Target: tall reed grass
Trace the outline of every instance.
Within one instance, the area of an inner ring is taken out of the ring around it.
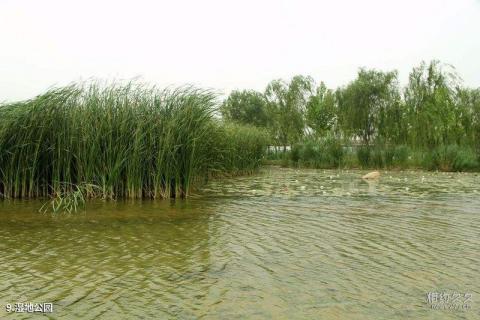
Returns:
[[[388,169],[420,168],[428,170],[453,171],[476,171],[480,170],[480,162],[479,156],[472,147],[453,144],[451,145],[443,145],[429,149],[423,148],[413,149],[405,145],[366,145],[360,146],[342,145],[340,140],[329,138],[323,139],[308,139],[303,142],[293,145],[291,151],[284,155],[294,166],[321,168],[355,168]]]
[[[296,165],[315,168],[338,168],[343,165],[346,152],[344,150],[340,141],[330,137],[312,140],[307,140],[302,143],[298,143],[293,146],[290,152],[290,160]]]
[[[45,197],[68,191],[64,187],[85,184],[97,185],[100,191],[86,192],[85,197],[122,198],[152,198],[185,197],[193,184],[200,182],[213,173],[249,171],[257,167],[266,147],[262,134],[249,128],[232,128],[221,125],[213,116],[217,106],[216,97],[212,92],[191,87],[162,90],[133,82],[126,84],[101,85],[97,83],[71,85],[66,87],[53,89],[31,100],[15,103],[0,105],[0,196],[18,198]]]

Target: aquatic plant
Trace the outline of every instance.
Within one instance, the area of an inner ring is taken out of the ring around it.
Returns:
[[[383,152],[383,161],[385,165],[385,167],[390,168],[393,166],[395,157],[395,147],[391,146],[386,146]]]
[[[359,167],[364,168],[389,169],[420,168],[429,170],[452,171],[470,171],[480,169],[480,162],[474,148],[467,146],[452,144],[454,145],[440,146],[432,149],[420,148],[415,150],[405,145],[372,145],[368,146],[364,145],[356,147],[342,145],[341,140],[331,138],[319,138],[307,139],[300,143],[293,144],[291,151],[286,153],[291,164],[302,167],[319,168],[352,168]]]
[[[357,159],[361,167],[362,166],[364,168],[369,167],[370,162],[371,152],[370,147],[366,146],[361,146],[356,150]]]
[[[380,147],[374,147],[370,154],[369,164],[371,167],[378,168],[383,168],[386,164],[385,157],[386,159],[386,152]]]
[[[307,166],[316,167],[318,162],[320,162],[319,157],[321,156],[320,151],[316,142],[311,140],[308,140],[302,144],[302,149],[301,147],[300,155],[301,163]]]
[[[47,197],[57,194],[63,185],[93,184],[99,187],[101,192],[96,192],[94,196],[105,198],[150,198],[183,197],[187,195],[192,184],[200,182],[213,172],[252,170],[257,167],[267,144],[258,130],[237,128],[238,134],[233,134],[229,128],[222,126],[214,116],[217,107],[216,96],[210,91],[187,87],[163,90],[133,82],[125,84],[102,85],[97,83],[75,84],[61,88],[55,88],[31,100],[0,106],[0,192],[7,197],[17,198]]]
[[[263,129],[252,126],[235,124],[236,123],[225,123],[227,124],[215,125],[214,129],[209,137],[210,143],[203,145],[211,150],[205,150],[201,153],[206,153],[210,152],[212,156],[210,164],[211,165],[210,172],[217,174],[229,174],[227,175],[237,174],[250,173],[258,169],[265,154],[266,146],[268,145],[269,139],[267,132]]]
[[[101,191],[99,187],[91,184],[84,184],[76,185],[61,183],[63,184],[59,184],[59,189],[54,192],[51,196],[51,199],[42,206],[38,211],[44,213],[50,212],[54,214],[63,213],[70,213],[77,212],[78,209],[85,206],[86,200],[87,198],[92,197],[98,192]]]
[[[397,145],[399,146],[395,146],[393,153],[393,165],[401,168],[405,168],[407,165],[409,156],[411,152],[408,146],[402,145]]]
[[[478,162],[477,157],[473,149],[468,147],[456,145],[439,146],[430,152],[426,153],[423,159],[423,166],[431,170],[452,171],[466,171],[478,168]]]
[[[289,158],[294,164],[298,164],[304,166],[318,168],[337,168],[342,165],[345,154],[343,147],[339,140],[328,137],[327,138],[315,139],[307,139],[302,143],[298,143],[293,146],[289,154]]]
[[[302,144],[298,143],[297,143],[293,145],[290,152],[290,158],[295,164],[299,164],[298,163],[300,159],[300,153],[302,149]]]
[[[346,154],[343,145],[339,140],[334,138],[330,138],[325,141],[325,146],[324,150],[325,150],[327,155],[329,155],[328,159],[328,163],[333,167],[337,168],[343,165],[344,161],[344,158]]]

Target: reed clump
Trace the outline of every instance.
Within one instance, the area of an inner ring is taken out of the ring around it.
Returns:
[[[446,171],[478,171],[480,167],[480,159],[474,148],[470,146],[454,144],[437,146],[432,148],[412,148],[406,145],[387,145],[383,144],[354,146],[347,143],[343,144],[341,140],[327,138],[323,139],[307,139],[300,143],[293,145],[291,150],[282,155],[294,166],[320,168],[353,168],[376,169],[403,169],[407,168]]]
[[[215,162],[218,173],[227,173],[231,175],[248,174],[257,170],[261,164],[269,141],[268,133],[264,129],[253,126],[231,123],[227,123],[218,127],[217,131],[216,142],[214,145],[218,148],[215,153],[216,157]]]
[[[187,196],[192,186],[215,172],[249,171],[257,167],[266,146],[262,134],[251,128],[238,128],[234,130],[221,124],[214,116],[217,107],[216,96],[210,91],[187,87],[163,90],[132,82],[127,84],[101,85],[97,83],[76,84],[61,88],[56,88],[28,101],[0,105],[0,196],[15,198],[51,197],[56,194],[63,194],[76,191],[75,186],[87,184],[97,186],[91,193],[88,188],[82,191],[82,196],[110,199],[119,198],[159,198]],[[235,130],[243,134],[234,134]]]
[[[290,152],[290,159],[295,166],[314,168],[339,168],[344,164],[345,152],[340,142],[330,137],[324,137],[326,138],[306,140],[302,143],[298,143],[293,146]]]

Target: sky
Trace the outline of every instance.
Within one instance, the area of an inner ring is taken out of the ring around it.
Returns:
[[[453,65],[467,86],[480,87],[480,0],[410,0],[396,1],[374,0],[333,0],[329,1],[313,0],[184,0],[158,1],[138,0],[132,1],[110,0],[0,0],[0,101],[5,102],[30,98],[52,87],[90,79],[119,80],[136,78],[161,87],[189,84],[216,90],[219,94],[226,94],[235,89],[253,89],[263,91],[270,80],[281,78],[288,79],[297,74],[308,75],[332,88],[343,85],[354,79],[359,67],[374,68],[387,71],[397,69],[401,83],[405,84],[411,69],[423,60],[437,59]]]

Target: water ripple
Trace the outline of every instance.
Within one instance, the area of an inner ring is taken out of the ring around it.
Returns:
[[[480,263],[480,199],[478,189],[480,178],[477,174],[410,172],[384,172],[379,182],[368,183],[358,178],[365,172],[358,171],[302,170],[268,168],[258,175],[211,182],[203,191],[187,201],[91,203],[86,214],[64,217],[43,216],[36,213],[39,201],[0,202],[0,304],[23,302],[53,302],[55,307],[53,318],[111,319],[173,319],[223,318],[292,319],[315,318],[338,319],[453,319],[457,318],[474,319],[479,316],[480,280],[478,267]],[[473,294],[472,310],[462,311],[431,310],[425,302],[425,293],[445,290]],[[0,318],[28,318],[25,314],[7,314],[0,309]]]

